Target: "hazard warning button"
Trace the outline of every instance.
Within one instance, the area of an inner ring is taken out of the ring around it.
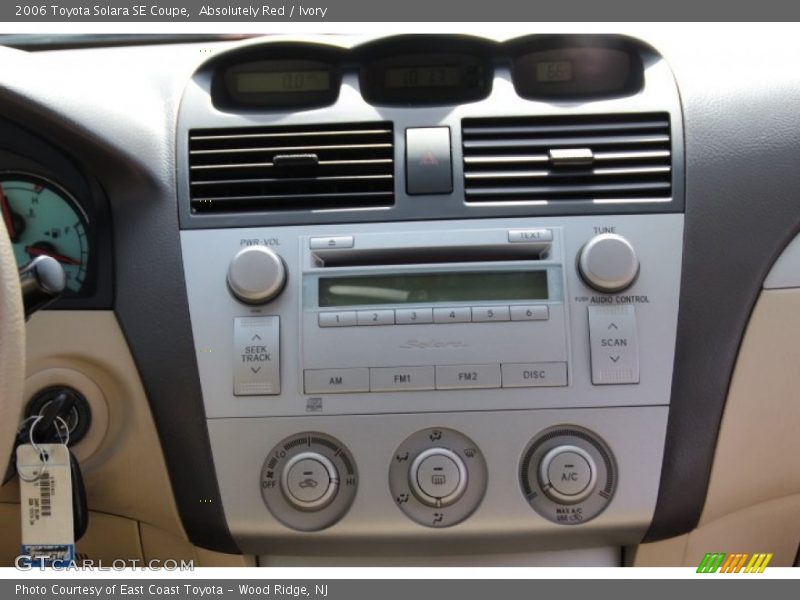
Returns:
[[[406,173],[407,193],[411,195],[438,194],[447,194],[453,192],[450,127],[406,128]]]

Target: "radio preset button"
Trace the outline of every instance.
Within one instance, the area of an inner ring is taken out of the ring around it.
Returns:
[[[517,230],[508,230],[508,241],[511,243],[526,243],[549,242],[553,241],[553,234],[551,229],[517,229]]]
[[[546,305],[518,305],[510,307],[511,321],[542,320],[549,320],[549,307]]]
[[[485,322],[506,321],[510,320],[509,306],[485,306],[483,307],[472,307],[472,322]]]
[[[639,384],[639,359],[635,307],[631,304],[621,306],[588,306],[592,377],[592,384],[597,385],[630,384]]]
[[[415,367],[400,367],[370,368],[370,391],[375,392],[429,390],[435,389],[435,372],[433,366],[417,366]]]
[[[280,356],[279,343],[280,321],[278,316],[266,316],[262,317],[240,317],[234,319],[234,364],[233,375],[235,396],[268,395],[280,395]]]
[[[414,308],[412,309],[395,309],[395,316],[396,324],[400,325],[409,324],[428,324],[433,322],[433,308]]]
[[[549,363],[515,363],[502,365],[502,387],[554,387],[567,385],[567,364],[563,362],[551,362]]]
[[[434,323],[452,323],[471,322],[471,307],[452,307],[450,308],[435,308],[433,311],[433,315]]]
[[[342,311],[340,312],[325,312],[319,313],[318,321],[320,327],[337,327],[354,326],[357,324],[356,311]]]
[[[496,388],[501,387],[501,369],[499,364],[489,364],[487,365],[449,365],[436,367],[436,389]]]
[[[365,368],[331,369],[305,370],[304,374],[305,394],[365,392],[369,391],[369,369]]]
[[[357,312],[357,324],[360,326],[395,325],[395,314],[394,310],[362,310]]]
[[[354,236],[331,236],[329,237],[316,237],[310,238],[309,245],[310,249],[331,249],[354,248]]]

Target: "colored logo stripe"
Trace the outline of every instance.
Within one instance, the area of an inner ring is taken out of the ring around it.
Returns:
[[[773,556],[773,553],[767,554],[755,554],[746,568],[744,572],[749,573],[763,573]]]
[[[730,554],[722,553],[706,553],[697,569],[696,573],[738,573],[743,571],[745,573],[763,573],[773,557],[773,553],[758,553],[751,555],[747,553],[734,553]]]

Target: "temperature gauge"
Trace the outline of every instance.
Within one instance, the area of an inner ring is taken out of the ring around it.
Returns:
[[[51,256],[62,264],[67,278],[67,289],[74,294],[79,294],[87,280],[89,253],[89,243],[87,233],[87,218],[73,197],[65,190],[51,181],[33,175],[14,173],[2,173],[0,177],[0,211],[12,243],[17,264],[21,267],[37,256]]]

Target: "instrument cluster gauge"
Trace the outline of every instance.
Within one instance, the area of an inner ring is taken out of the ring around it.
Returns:
[[[74,296],[81,295],[85,290],[89,275],[90,244],[87,230],[88,220],[81,207],[70,193],[55,183],[39,176],[23,173],[6,172],[0,174],[0,211],[10,237],[18,266],[22,266],[39,256],[49,256],[57,260],[63,267],[67,278],[67,294]]]

